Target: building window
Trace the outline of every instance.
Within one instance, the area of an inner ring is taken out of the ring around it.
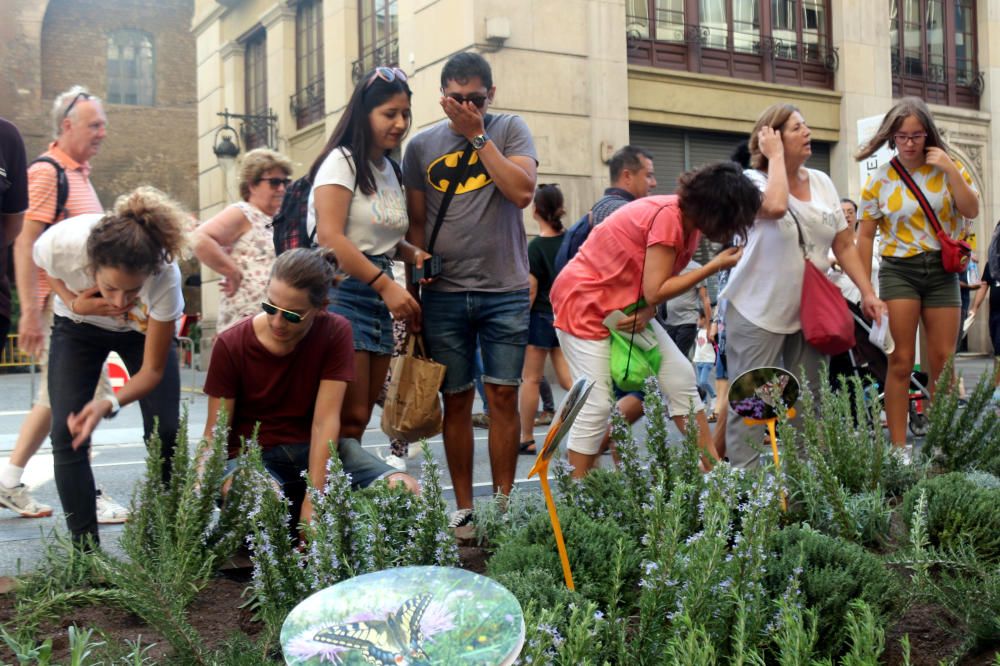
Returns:
[[[630,63],[802,86],[832,88],[837,62],[837,53],[830,45],[829,0],[628,0],[626,4]]]
[[[249,37],[245,43],[245,114],[263,118],[269,115],[267,92],[266,33],[262,28]],[[267,122],[247,121],[244,126],[244,141],[247,149],[267,146],[269,135]]]
[[[398,66],[398,0],[359,0],[359,59],[353,63],[352,74],[356,82],[366,72],[377,66]]]
[[[983,75],[977,70],[976,47],[976,20],[974,0],[890,0],[890,34],[893,74],[893,91],[895,96],[917,95],[929,102],[978,109],[983,86]]]
[[[322,0],[301,0],[296,9],[296,92],[291,98],[291,109],[296,119],[297,128],[302,128],[323,118],[325,113],[324,66]]]
[[[114,104],[152,106],[154,102],[154,48],[151,34],[136,30],[118,30],[111,33],[108,38],[107,69],[107,102]]]

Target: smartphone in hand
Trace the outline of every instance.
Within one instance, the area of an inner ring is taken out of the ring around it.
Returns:
[[[423,279],[432,279],[437,277],[441,274],[442,268],[441,256],[436,255],[424,261],[422,267],[413,266],[411,282],[418,285]]]

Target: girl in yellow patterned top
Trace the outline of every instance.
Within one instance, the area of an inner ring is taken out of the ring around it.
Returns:
[[[896,347],[890,357],[885,390],[885,405],[891,442],[898,447],[905,447],[908,406],[909,376],[914,364],[918,321],[922,321],[926,332],[932,391],[950,354],[954,351],[960,323],[960,298],[957,274],[945,272],[942,265],[940,247],[932,225],[926,218],[916,199],[890,164],[885,162],[870,176],[862,192],[862,214],[859,244],[863,266],[870,267],[876,229],[881,232],[880,253],[882,261],[879,277],[880,296],[888,306],[890,332]],[[945,232],[956,238],[966,235],[966,219],[977,217],[979,210],[979,196],[965,167],[952,158],[927,106],[920,98],[909,97],[901,100],[887,113],[875,135],[857,154],[857,160],[867,159],[886,143],[897,152],[900,161],[927,198]],[[903,448],[904,459],[909,457],[909,448]]]

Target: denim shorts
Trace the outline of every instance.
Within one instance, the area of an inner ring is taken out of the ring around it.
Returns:
[[[904,299],[921,301],[922,307],[960,307],[961,303],[958,274],[946,272],[943,268],[940,251],[920,253],[911,257],[882,257],[882,262],[879,272],[879,296],[884,301]]]
[[[264,467],[268,473],[287,495],[295,488],[301,493],[305,486],[302,474],[308,471],[310,443],[280,445],[267,448],[262,451]],[[356,490],[367,487],[376,481],[392,474],[397,471],[363,448],[358,440],[351,438],[343,438],[338,442],[338,453],[345,472],[350,475],[352,489]],[[240,462],[240,458],[232,458],[226,462],[224,477],[232,476]]]
[[[389,356],[393,350],[393,333],[392,320],[389,310],[377,292],[365,283],[351,276],[345,276],[337,287],[331,290],[329,311],[344,316],[352,325],[354,350]],[[367,259],[392,279],[392,260],[386,255],[370,256],[366,254]]]
[[[554,327],[554,316],[552,312],[543,312],[531,310],[529,318],[529,323],[528,344],[532,346],[544,349],[553,349],[559,346]]]
[[[528,289],[509,292],[449,292],[425,290],[422,295],[423,334],[429,353],[434,360],[445,365],[447,369],[442,387],[443,393],[458,393],[472,388],[475,380],[475,357],[477,336],[482,352],[484,382],[499,385],[518,386],[521,379],[525,347],[528,341],[529,315],[530,303]]]

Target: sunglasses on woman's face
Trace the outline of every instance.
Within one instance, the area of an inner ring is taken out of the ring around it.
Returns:
[[[377,67],[366,84],[365,88],[366,90],[372,86],[376,79],[381,79],[387,83],[391,83],[397,80],[405,83],[407,80],[407,76],[403,70],[397,67]]]
[[[283,178],[275,177],[270,178],[261,178],[256,182],[268,182],[273,189],[277,189],[282,186],[287,187],[292,183],[292,179],[287,177]]]
[[[272,316],[280,312],[283,318],[290,323],[295,324],[301,323],[304,319],[305,315],[278,307],[267,301],[262,301],[261,306],[262,310],[269,316]]]

